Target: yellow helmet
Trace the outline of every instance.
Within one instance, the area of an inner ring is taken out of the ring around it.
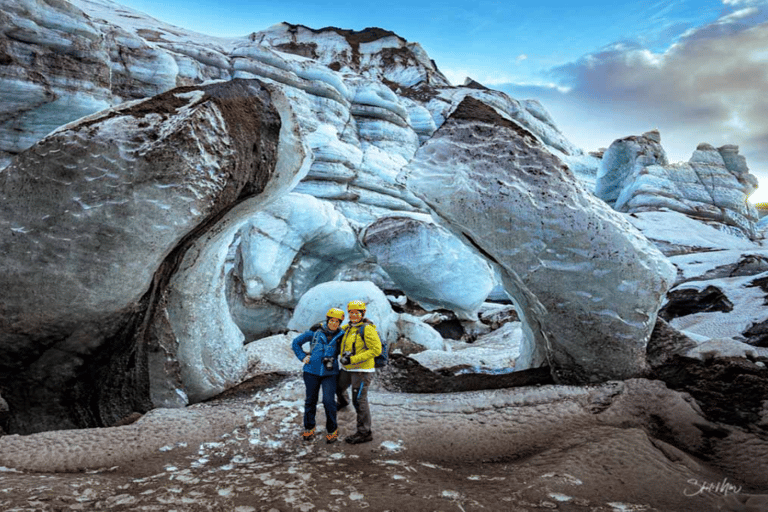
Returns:
[[[335,318],[341,321],[343,321],[345,316],[344,312],[340,309],[336,308],[332,308],[330,309],[329,309],[326,315],[329,318]]]
[[[347,308],[348,311],[352,310],[356,310],[365,311],[366,309],[366,304],[362,301],[358,300],[354,300],[350,302],[349,301]]]

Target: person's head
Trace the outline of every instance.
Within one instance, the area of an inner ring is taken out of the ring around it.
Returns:
[[[328,310],[326,317],[327,323],[328,328],[333,331],[337,330],[344,318],[344,312],[340,309],[336,308],[332,308]]]
[[[354,300],[349,302],[347,308],[350,319],[350,322],[354,324],[360,322],[363,318],[365,314],[366,308],[366,304],[362,301],[358,300]]]

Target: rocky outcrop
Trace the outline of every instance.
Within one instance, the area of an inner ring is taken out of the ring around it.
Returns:
[[[751,239],[756,237],[757,210],[746,199],[758,186],[756,177],[749,173],[744,157],[738,154],[738,146],[728,145],[716,149],[708,144],[700,144],[687,163],[669,164],[665,153],[661,146],[659,132],[653,131],[638,137],[630,137],[614,141],[605,153],[601,162],[595,189],[596,195],[612,205],[616,210],[629,213],[667,209],[695,217],[737,228]]]
[[[401,290],[410,298],[428,310],[448,309],[467,319],[476,318],[477,312],[494,287],[493,271],[486,262],[452,234],[425,216],[401,216],[382,217],[367,227],[362,236],[363,243]]]
[[[674,279],[674,269],[664,256],[619,214],[587,192],[557,158],[547,151],[530,132],[499,115],[494,108],[467,97],[401,173],[403,182],[434,209],[451,230],[499,267],[507,290],[525,324],[530,358],[527,366],[537,366],[546,360],[559,382],[584,382],[632,377],[645,371],[645,348],[665,292]]]
[[[427,84],[434,87],[450,86],[450,84],[419,44],[407,41],[393,32],[375,27],[359,31],[330,27],[318,30],[301,25],[282,23],[273,27],[267,31],[255,33],[250,36],[251,41],[270,46],[281,52],[298,55],[311,59],[334,71],[375,77],[385,83],[389,82],[402,87],[410,87],[421,84]]]
[[[291,184],[303,162],[301,146],[284,132],[296,129],[287,104],[278,90],[254,81],[239,80],[215,85],[177,89],[145,101],[129,103],[62,127],[15,159],[12,165],[0,172],[0,240],[1,254],[0,343],[3,347],[2,382],[11,392],[5,396],[11,408],[13,431],[23,431],[112,423],[133,410],[146,410],[152,406],[149,359],[155,357],[162,368],[153,378],[173,379],[175,346],[163,339],[164,334],[148,327],[171,277],[191,246],[238,203],[267,191],[276,194]]]

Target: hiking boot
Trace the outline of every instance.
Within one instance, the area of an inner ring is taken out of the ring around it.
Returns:
[[[347,437],[345,440],[346,443],[353,444],[359,444],[368,442],[372,441],[373,437],[372,438],[372,433],[364,434],[359,432]]]
[[[306,430],[302,433],[302,437],[304,441],[310,441],[314,439],[315,433],[315,428],[310,429],[312,430]]]
[[[337,441],[339,437],[338,433],[338,429],[333,432],[326,435],[327,443],[327,444],[331,444],[336,442]]]

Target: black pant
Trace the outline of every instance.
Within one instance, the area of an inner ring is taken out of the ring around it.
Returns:
[[[326,415],[326,432],[331,433],[337,430],[337,413],[335,401],[336,385],[337,375],[319,376],[304,372],[303,374],[306,390],[304,421],[304,429],[309,430],[315,427],[316,423],[315,418],[319,392],[322,387],[323,403]]]

